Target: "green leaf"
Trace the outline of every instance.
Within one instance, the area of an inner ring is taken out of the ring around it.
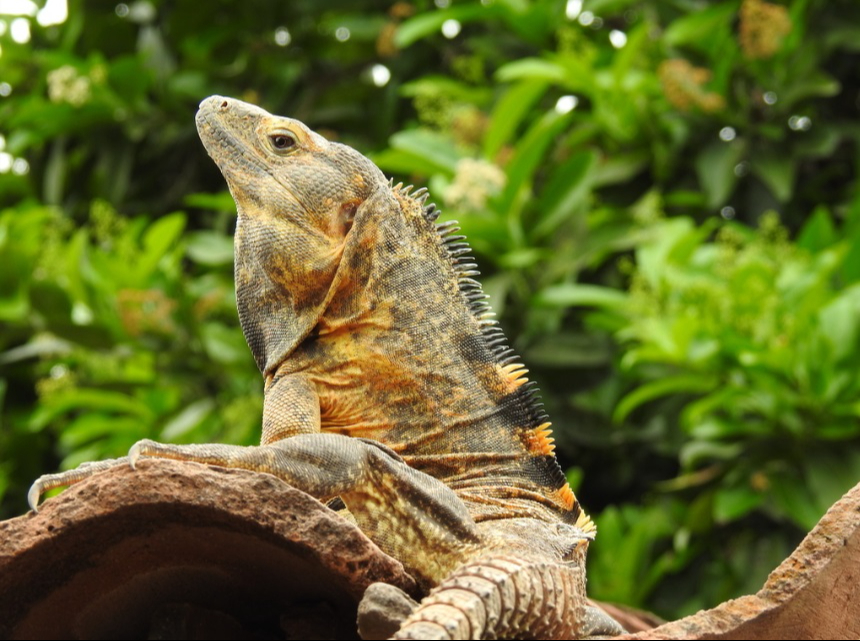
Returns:
[[[642,244],[638,249],[636,255],[636,260],[639,271],[653,288],[658,288],[666,274],[675,248],[682,245],[693,248],[702,240],[701,230],[695,226],[691,219],[684,217],[665,219],[656,225],[651,236],[651,242]]]
[[[846,284],[852,284],[860,281],[860,225],[857,225],[847,239],[849,248],[842,264],[841,275]]]
[[[200,264],[212,266],[232,264],[234,257],[234,245],[231,238],[213,231],[198,231],[187,235],[187,251],[189,258]]]
[[[804,459],[804,474],[815,502],[816,511],[820,517],[846,492],[856,485],[860,476],[860,451],[855,447],[830,451],[822,449],[818,451],[809,453]]]
[[[60,436],[60,446],[67,450],[77,450],[92,442],[111,436],[118,431],[140,423],[139,419],[135,419],[95,413],[86,413],[76,418],[67,426],[63,430]]]
[[[144,252],[136,268],[137,276],[143,279],[154,271],[160,261],[172,245],[177,242],[185,226],[185,217],[183,213],[177,212],[158,219],[148,227],[143,239]]]
[[[384,16],[370,12],[349,12],[345,10],[334,12],[322,12],[322,18],[318,23],[322,28],[324,32],[334,33],[338,27],[345,27],[349,30],[351,39],[363,40],[373,42],[379,37],[380,32],[387,22]]]
[[[35,335],[28,343],[16,347],[0,353],[0,366],[38,357],[45,358],[57,357],[70,353],[73,349],[71,344],[67,341],[54,337],[49,334]]]
[[[771,494],[777,507],[783,516],[787,517],[805,531],[811,530],[819,520],[823,512],[817,507],[817,503],[805,481],[793,472],[774,473],[769,477],[771,489]]]
[[[206,351],[214,361],[227,365],[239,363],[248,359],[250,355],[241,332],[216,322],[207,322],[201,328],[201,334]]]
[[[507,169],[508,180],[501,198],[501,211],[510,211],[521,190],[531,183],[537,168],[541,162],[548,147],[556,140],[559,133],[568,123],[569,118],[554,111],[548,112],[530,128],[516,147],[516,152]]]
[[[465,22],[498,14],[493,8],[479,5],[469,5],[442,10],[436,10],[421,14],[407,20],[398,27],[394,37],[395,44],[401,48],[405,48],[417,41],[440,32],[443,23],[451,19]]]
[[[770,154],[762,154],[751,158],[751,171],[764,182],[775,198],[781,202],[787,202],[791,197],[794,185],[795,165],[795,159],[789,154],[778,155]]]
[[[423,166],[427,168],[427,174],[439,172],[452,176],[456,171],[457,164],[461,156],[454,144],[449,138],[441,134],[425,129],[414,129],[399,132],[391,136],[389,143],[393,149],[406,153],[423,162]],[[373,160],[378,160],[380,156],[375,156]]]
[[[715,493],[713,507],[715,521],[719,524],[725,524],[735,521],[749,513],[761,505],[765,496],[746,485],[738,486],[718,489]]]
[[[705,48],[720,30],[728,26],[735,18],[739,3],[738,1],[720,3],[695,13],[690,13],[675,20],[668,26],[663,35],[664,42],[670,46],[675,47],[689,45],[699,49]]]
[[[187,195],[183,199],[183,204],[192,207],[217,211],[235,213],[236,209],[235,203],[228,190],[215,193],[196,193]]]
[[[597,188],[619,183],[627,182],[644,170],[648,164],[648,156],[643,152],[637,152],[626,154],[619,154],[603,158],[593,170],[592,187]]]
[[[114,59],[108,68],[108,78],[111,88],[115,90],[120,97],[127,102],[133,104],[145,99],[147,90],[151,81],[151,74],[136,56],[126,55]]]
[[[10,293],[5,293],[0,299],[0,321],[6,321],[11,322],[24,320],[29,315],[30,309],[29,300],[26,290],[22,287]]]
[[[706,195],[707,205],[710,209],[715,209],[724,204],[734,189],[737,179],[735,167],[743,157],[745,146],[739,139],[731,142],[716,141],[712,143],[699,153],[695,159],[695,167],[700,184]]]
[[[800,101],[812,97],[828,97],[838,95],[841,90],[840,82],[823,72],[817,70],[809,75],[791,76],[795,81],[779,94],[779,101],[787,107],[791,106]]]
[[[579,487],[581,484],[584,475],[582,467],[571,467],[567,469],[565,476],[568,482],[568,483],[574,491],[578,491]]]
[[[160,439],[167,441],[173,441],[188,433],[196,427],[210,415],[215,407],[214,401],[208,398],[204,398],[189,405],[168,421],[164,426],[160,435]]]
[[[531,233],[532,238],[541,238],[551,233],[570,216],[584,208],[588,203],[598,158],[597,153],[591,150],[584,150],[574,154],[554,171],[543,193],[538,221]]]
[[[834,356],[838,359],[847,358],[857,353],[860,335],[860,285],[854,285],[843,292],[834,300],[820,309],[818,316],[822,334],[825,340],[830,343]]]
[[[860,28],[855,24],[844,24],[837,26],[831,26],[824,35],[824,41],[826,49],[845,49],[849,51],[860,51]]]
[[[697,191],[683,190],[678,190],[665,194],[663,198],[665,206],[669,207],[690,208],[697,208],[704,207],[706,203],[703,194]]]
[[[587,9],[597,15],[610,15],[618,13],[631,6],[640,4],[640,0],[588,0],[587,5]]]
[[[693,469],[705,463],[710,463],[714,461],[734,461],[743,451],[743,445],[739,443],[726,443],[707,441],[690,441],[682,445],[677,456],[684,469]]]
[[[591,333],[574,334],[569,332],[560,332],[545,338],[540,338],[526,349],[523,355],[525,362],[546,367],[604,367],[611,363],[612,347],[608,340],[599,340]]]
[[[717,381],[714,377],[693,373],[681,374],[683,375],[670,376],[641,385],[620,400],[613,414],[613,422],[621,423],[638,407],[648,402],[661,397],[673,394],[701,394],[713,391]]]
[[[138,399],[120,392],[97,389],[76,388],[72,390],[60,392],[50,397],[50,401],[39,406],[30,419],[29,426],[32,431],[39,431],[55,419],[70,411],[83,409],[132,415],[141,418],[150,418],[151,410],[142,402]]]
[[[492,159],[511,138],[536,101],[545,93],[548,86],[546,82],[533,80],[526,80],[510,87],[494,108],[490,117],[490,122],[484,137],[484,145],[483,152],[485,157]]]
[[[515,248],[501,256],[498,260],[498,264],[508,269],[524,269],[533,266],[546,259],[546,252],[536,248]]]
[[[409,152],[389,148],[370,155],[371,160],[382,170],[389,174],[404,176],[432,176],[441,170],[436,163],[429,162],[424,156]],[[450,177],[451,172],[446,169],[444,173]]]
[[[399,92],[404,97],[414,97],[428,94],[435,95],[442,95],[457,102],[468,103],[481,106],[492,97],[493,92],[487,88],[474,86],[445,76],[435,75],[425,76],[401,86]]]
[[[629,297],[626,293],[611,288],[585,284],[566,283],[547,287],[540,291],[532,300],[535,305],[554,307],[590,306],[617,310],[628,306],[630,302]]]
[[[797,245],[812,252],[817,252],[826,248],[835,243],[837,239],[837,233],[828,209],[823,205],[819,205],[814,211],[811,217],[806,221],[799,234],[797,240]]]
[[[8,386],[7,380],[4,378],[0,378],[0,430],[3,430],[4,426],[4,412],[3,412],[5,400],[6,393]],[[2,491],[0,491],[0,496],[2,496]]]
[[[500,67],[495,74],[496,80],[500,82],[525,81],[540,81],[553,84],[564,84],[568,74],[564,66],[556,62],[539,58],[524,58],[506,64]]]

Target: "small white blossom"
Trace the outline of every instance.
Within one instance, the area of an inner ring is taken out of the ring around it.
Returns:
[[[488,199],[500,193],[506,183],[506,177],[502,169],[496,165],[484,160],[465,158],[458,162],[457,169],[453,182],[449,185],[444,194],[446,205],[455,209],[468,210],[480,210],[484,208]]]
[[[74,67],[65,65],[48,73],[47,78],[49,99],[55,103],[65,102],[75,106],[80,106],[89,101],[91,94],[91,82],[88,77],[80,75]]]

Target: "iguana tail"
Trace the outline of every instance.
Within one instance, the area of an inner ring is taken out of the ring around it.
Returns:
[[[461,639],[522,638],[523,632],[536,639],[568,639],[597,634],[616,635],[622,632],[619,626],[601,611],[587,605],[584,587],[584,570],[576,565],[525,559],[511,555],[486,555],[462,566],[433,590],[404,622],[393,639]]]

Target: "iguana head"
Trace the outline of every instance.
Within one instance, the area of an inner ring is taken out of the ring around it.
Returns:
[[[268,374],[313,329],[324,309],[329,290],[340,261],[348,231],[359,207],[386,182],[381,172],[371,161],[347,146],[328,141],[297,120],[273,115],[258,107],[229,97],[211,96],[201,103],[196,119],[198,131],[207,151],[224,175],[237,206],[239,218],[236,235],[236,279],[239,314],[245,336],[261,370]]]

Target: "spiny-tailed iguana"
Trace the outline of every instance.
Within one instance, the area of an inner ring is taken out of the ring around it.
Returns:
[[[403,623],[396,638],[565,638],[621,632],[616,623],[586,603],[584,557],[594,531],[555,460],[549,423],[517,357],[510,350],[487,305],[469,248],[453,223],[436,224],[438,213],[423,191],[393,185],[371,161],[348,146],[328,141],[301,123],[233,99],[215,96],[202,101],[196,121],[204,145],[223,173],[238,208],[235,270],[239,315],[244,334],[265,379],[262,446],[136,444],[125,461],[144,456],[166,457],[268,472],[321,499],[341,498],[360,527],[385,551],[399,560],[431,592]],[[117,462],[113,460],[38,479],[31,491],[32,506],[46,489],[73,482]]]

